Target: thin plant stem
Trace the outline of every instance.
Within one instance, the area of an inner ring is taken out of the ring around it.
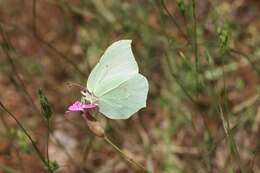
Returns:
[[[0,170],[5,172],[12,173],[17,173],[19,172],[11,167],[8,167],[10,166],[3,164],[5,163],[0,163]]]
[[[105,133],[104,129],[101,126],[96,118],[92,114],[87,111],[83,111],[85,112],[82,114],[84,119],[85,119],[90,131],[92,131],[94,135],[95,135],[102,138],[118,152],[119,152],[122,157],[133,166],[142,170],[147,173],[149,173],[149,171],[142,165],[134,160],[130,158],[115,144],[109,139]]]
[[[196,78],[197,88],[198,90],[199,78],[198,80],[199,76],[199,59],[198,50],[197,33],[197,25],[196,8],[196,4],[195,0],[191,0],[192,4],[192,10],[193,26],[193,39],[192,44],[193,42],[193,47],[195,59],[195,64]]]
[[[232,131],[230,127],[229,119],[228,115],[224,115],[224,112],[221,105],[219,105],[219,111],[223,127],[229,144],[231,149],[231,152],[234,158],[237,160],[239,168],[240,168],[241,173],[246,173],[246,170],[244,164],[241,159],[236,143],[234,139],[234,137]],[[225,110],[229,111],[228,107],[227,106],[227,99],[228,95],[226,85],[226,78],[224,64],[223,66],[224,62],[222,58],[222,67],[223,79],[224,97],[224,106]],[[222,51],[222,56],[224,56],[226,52],[227,51]]]
[[[241,56],[245,58],[246,58],[246,61],[247,59],[253,69],[254,69],[259,75],[260,71],[256,66],[255,64],[248,55],[240,51],[233,48],[229,48],[229,50],[230,52]]]
[[[87,161],[90,150],[94,141],[94,139],[91,135],[91,137],[87,143],[85,145],[83,152],[84,154],[83,155],[82,162],[83,164]]]
[[[17,79],[20,84],[23,91],[27,97],[28,100],[34,110],[38,113],[40,112],[37,107],[33,101],[33,100],[26,88],[24,83],[20,76],[16,67],[14,61],[11,56],[9,52],[12,48],[11,44],[3,28],[1,22],[0,24],[0,32],[4,42],[5,42],[6,46],[6,48],[2,46],[2,48],[6,56],[8,63],[9,61],[10,67],[11,67],[13,72]]]
[[[140,169],[147,173],[149,173],[149,172],[144,166],[130,158],[116,145],[105,135],[104,138],[105,141],[109,144],[117,151],[121,154],[121,156],[125,158],[126,162],[127,161],[132,165],[139,168]]]
[[[78,163],[74,161],[73,157],[71,155],[67,149],[64,145],[60,140],[61,139],[59,139],[55,136],[52,134],[52,139],[54,139],[57,144],[62,150],[67,157],[70,161],[70,165],[72,164],[75,168],[80,169],[80,167]]]
[[[37,0],[33,0],[32,11],[32,28],[34,36],[40,43],[44,45],[49,49],[51,50],[60,57],[67,63],[71,65],[82,77],[85,77],[85,72],[84,72],[78,67],[76,63],[68,58],[68,57],[58,50],[48,42],[43,39],[38,33],[37,28]]]
[[[11,129],[8,125],[6,121],[2,115],[0,115],[0,118],[2,122],[6,132],[8,135],[11,135]]]
[[[50,130],[50,121],[48,118],[47,123],[47,135],[46,139],[47,137],[46,142],[46,154],[48,165],[50,164],[49,153],[49,144]]]
[[[167,62],[168,67],[170,72],[172,76],[179,86],[184,93],[190,100],[194,105],[197,105],[196,101],[194,99],[185,87],[181,82],[179,79],[178,75],[176,74],[175,73],[172,67],[169,56],[166,54],[165,55]]]
[[[32,21],[32,26],[33,34],[35,34],[36,36],[37,32],[37,27],[36,18],[37,12],[36,14],[37,6],[37,0],[33,0],[32,11],[32,16],[33,14]]]
[[[180,26],[174,17],[169,11],[165,4],[164,0],[161,0],[161,5],[166,12],[168,16],[169,16],[171,20],[178,30],[183,37],[188,43],[189,41],[189,40],[187,36],[181,28]]]
[[[227,115],[226,116],[224,115],[223,110],[221,105],[219,105],[219,111],[222,122],[223,127],[229,144],[230,144],[231,152],[233,156],[237,161],[238,162],[241,173],[246,173],[246,170],[244,164],[241,159],[237,146],[235,142],[234,137],[232,131],[230,127],[229,121]]]
[[[86,165],[88,158],[90,152],[93,145],[94,139],[93,135],[91,135],[88,141],[85,143],[84,148],[82,152],[83,153],[82,156],[80,168],[81,171],[85,170],[83,169],[88,165]]]
[[[22,173],[26,173],[25,170],[23,159],[22,160],[21,154],[17,148],[15,146],[15,151],[18,158],[20,168]]]
[[[48,164],[45,159],[43,155],[37,146],[35,141],[34,141],[30,135],[27,131],[19,121],[14,114],[13,114],[5,107],[1,101],[0,102],[0,107],[11,116],[14,121],[15,119],[15,121],[18,126],[27,137],[35,150],[37,155],[38,155],[43,164],[48,168],[49,165]],[[49,172],[49,169],[48,170]]]

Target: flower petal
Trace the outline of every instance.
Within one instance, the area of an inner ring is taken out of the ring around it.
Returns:
[[[73,104],[69,106],[67,112],[72,112],[83,111],[84,110],[83,107],[82,103],[79,101],[74,102]]]
[[[96,107],[97,105],[92,103],[90,104],[83,104],[79,101],[74,102],[73,104],[69,106],[67,111],[65,112],[73,112],[84,111],[84,109],[92,109]]]

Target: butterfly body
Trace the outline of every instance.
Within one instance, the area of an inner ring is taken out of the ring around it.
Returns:
[[[82,99],[85,103],[97,105],[99,111],[107,117],[113,119],[126,119],[128,118],[140,109],[146,106],[146,102],[148,91],[148,82],[146,78],[139,73],[138,67],[131,49],[131,40],[121,40],[114,43],[110,46],[108,48],[102,56],[100,60],[91,72],[88,78],[87,83],[86,92],[82,92]]]
[[[86,104],[87,103],[93,104],[97,104],[98,99],[94,94],[89,92],[90,91],[81,91],[82,96],[81,101],[82,102]]]

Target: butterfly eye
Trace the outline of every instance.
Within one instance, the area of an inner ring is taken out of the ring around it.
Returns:
[[[87,95],[87,91],[86,90],[82,90],[81,93],[82,95],[86,96]]]

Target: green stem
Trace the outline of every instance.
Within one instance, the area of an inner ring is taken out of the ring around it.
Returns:
[[[228,117],[224,115],[223,110],[221,106],[219,106],[220,115],[221,117],[222,123],[227,139],[230,146],[231,150],[233,156],[237,161],[238,162],[241,173],[246,173],[246,170],[244,164],[241,159],[236,143],[234,139],[234,137],[231,129],[230,126]]]
[[[6,132],[8,135],[9,136],[11,136],[11,130],[3,116],[1,114],[0,119],[1,120]]]
[[[127,161],[132,165],[139,168],[140,169],[147,173],[149,173],[149,172],[144,166],[130,158],[117,146],[105,135],[104,138],[104,140],[110,144],[113,148],[121,154],[121,157],[122,155],[125,159]]]
[[[196,8],[196,4],[195,0],[191,0],[192,4],[192,10],[193,26],[193,41],[192,41],[194,53],[195,59],[195,65],[196,77],[196,81],[197,91],[199,87],[199,85],[198,87],[199,81],[199,59],[198,50],[197,33],[197,25]]]
[[[47,132],[46,147],[46,154],[48,166],[50,164],[49,153],[49,143],[50,129],[50,121],[48,118],[47,123]]]
[[[3,105],[1,101],[0,102],[0,107],[6,112],[14,119],[16,123],[23,132],[27,137],[31,143],[36,152],[36,153],[39,157],[43,164],[47,167],[49,166],[45,159],[43,155],[37,146],[35,142],[27,131],[15,116]]]
[[[162,7],[170,18],[173,23],[176,27],[182,36],[187,42],[188,43],[189,43],[189,39],[182,29],[182,28],[178,23],[175,18],[170,12],[166,6],[165,2],[163,1],[165,0],[161,0],[161,5]]]

